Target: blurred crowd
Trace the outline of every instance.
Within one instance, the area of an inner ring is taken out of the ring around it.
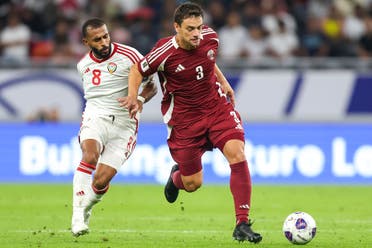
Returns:
[[[217,30],[220,40],[219,57],[227,60],[248,59],[255,61],[269,57],[279,58],[302,57],[355,57],[368,58],[372,52],[372,0],[201,0],[196,2],[202,5],[205,11],[205,23]],[[174,34],[173,23],[173,12],[177,5],[185,1],[168,0],[6,0],[0,0],[0,57],[3,64],[18,64],[45,62],[55,65],[75,63],[87,51],[81,41],[81,23],[92,17],[100,17],[108,23],[112,40],[118,42],[134,46],[142,53],[147,53],[159,38]]]

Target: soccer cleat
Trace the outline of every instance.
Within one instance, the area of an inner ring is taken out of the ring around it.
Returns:
[[[71,228],[72,234],[73,236],[78,237],[86,234],[89,233],[89,227],[84,224],[80,226],[73,226],[72,230]]]
[[[80,207],[74,207],[73,212],[71,227],[71,231],[73,235],[73,236],[77,237],[88,233],[89,231],[89,229],[85,219],[84,213],[82,208]]]
[[[97,199],[93,199],[95,200],[91,200],[87,206],[83,207],[83,210],[84,222],[87,226],[89,225],[89,221],[92,213],[92,209],[94,205],[98,202],[100,201]]]
[[[179,168],[177,164],[173,166],[171,170],[170,175],[166,184],[164,190],[165,197],[169,203],[171,203],[175,202],[177,198],[179,193],[179,189],[174,185],[172,178],[172,176],[174,172],[179,170]]]
[[[259,233],[255,233],[251,228],[251,227],[253,223],[251,221],[247,222],[249,223],[243,222],[236,226],[234,231],[233,233],[233,237],[234,239],[239,241],[240,242],[247,241],[255,243],[259,243],[262,239],[262,237]]]
[[[85,209],[84,212],[84,222],[88,227],[90,218],[92,212],[92,208],[88,209],[90,210]]]
[[[89,203],[85,208],[84,206],[84,212],[83,210],[84,216],[83,214],[84,218],[84,222],[87,226],[89,225],[89,221],[92,213],[93,206],[99,202],[100,200],[101,202],[102,195],[97,196],[99,197],[98,199],[96,194],[95,199],[91,199]]]

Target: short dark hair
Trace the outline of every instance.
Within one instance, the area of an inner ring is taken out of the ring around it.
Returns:
[[[182,24],[183,20],[193,16],[195,17],[199,17],[199,16],[203,17],[203,11],[201,7],[198,4],[190,2],[186,2],[177,7],[174,14],[174,22],[180,25]]]
[[[103,20],[102,20],[98,18],[91,18],[93,19],[89,19],[83,23],[82,28],[82,36],[85,38],[87,35],[87,31],[88,27],[94,28],[98,28],[106,24],[105,23]]]

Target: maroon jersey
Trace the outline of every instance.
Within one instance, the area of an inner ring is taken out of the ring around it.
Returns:
[[[219,108],[220,104],[227,104],[226,98],[221,89],[215,74],[215,62],[217,54],[218,44],[218,36],[214,30],[204,25],[201,32],[201,40],[198,48],[191,50],[186,50],[179,47],[174,36],[160,39],[153,48],[139,63],[138,69],[143,76],[148,76],[158,71],[159,77],[163,94],[162,105],[162,111],[164,122],[172,126],[180,124],[185,124],[197,121],[203,118],[207,114],[215,111]]]

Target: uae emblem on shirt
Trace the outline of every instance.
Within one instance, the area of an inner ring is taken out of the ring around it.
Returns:
[[[107,68],[110,74],[114,73],[116,71],[117,67],[117,65],[115,63],[111,62],[109,64],[108,62]]]

